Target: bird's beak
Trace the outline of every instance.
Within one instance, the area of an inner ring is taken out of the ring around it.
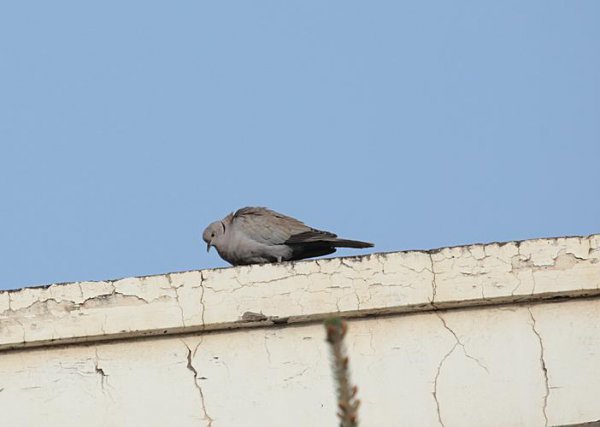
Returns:
[[[207,252],[209,252],[211,247],[211,242],[207,243]]]

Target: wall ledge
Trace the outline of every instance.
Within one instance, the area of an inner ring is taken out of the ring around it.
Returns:
[[[494,305],[540,302],[600,296],[600,234],[584,237],[565,237],[461,246],[424,251],[381,253],[359,256],[193,271],[106,281],[58,284],[0,292],[0,350],[135,338],[141,337],[314,322],[334,314],[355,317]]]

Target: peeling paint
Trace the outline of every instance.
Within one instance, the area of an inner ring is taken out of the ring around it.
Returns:
[[[600,253],[597,236],[549,239],[447,248],[437,250],[402,252],[187,272],[98,282],[81,282],[26,289],[0,293],[0,350],[20,347],[82,342],[90,339],[116,339],[197,331],[255,327],[251,322],[240,322],[240,312],[269,313],[269,319],[285,319],[291,323],[315,321],[337,313],[347,317],[360,317],[385,313],[406,313],[440,309],[521,302],[538,303],[547,298],[573,298],[600,295]]]

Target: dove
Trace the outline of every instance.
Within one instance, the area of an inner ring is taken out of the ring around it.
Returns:
[[[334,253],[338,247],[353,248],[366,248],[373,247],[373,243],[338,238],[336,234],[326,231],[319,230],[308,226],[296,219],[263,207],[244,207],[218,221],[212,223],[203,231],[203,239],[207,246],[207,252],[214,246],[221,258],[233,265],[239,265],[260,264],[287,261],[291,261],[326,255]]]

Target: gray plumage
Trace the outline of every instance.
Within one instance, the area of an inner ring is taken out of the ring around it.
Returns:
[[[245,207],[230,214],[221,220],[212,223],[203,231],[203,239],[207,244],[207,252],[213,245],[222,258],[233,265],[257,264],[297,260],[326,255],[335,252],[337,247],[358,248],[364,248],[373,247],[371,243],[339,238],[333,233],[312,228],[293,218],[262,207]]]

